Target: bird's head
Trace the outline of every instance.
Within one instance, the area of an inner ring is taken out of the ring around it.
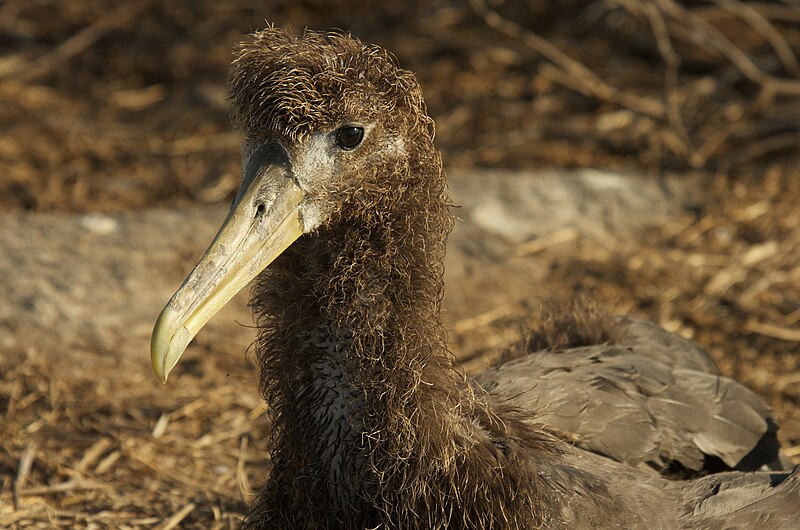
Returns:
[[[438,152],[433,147],[433,124],[426,112],[420,88],[413,74],[398,67],[393,57],[381,48],[364,44],[346,35],[307,32],[300,37],[273,27],[254,34],[239,46],[229,76],[233,120],[244,133],[242,148],[243,173],[240,189],[223,224],[204,256],[161,312],[151,338],[151,359],[154,371],[163,383],[193,337],[216,312],[298,238],[313,234],[333,224],[350,222],[366,212],[380,212],[411,194],[443,194],[443,176]]]

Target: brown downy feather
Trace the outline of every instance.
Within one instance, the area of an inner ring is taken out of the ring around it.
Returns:
[[[231,98],[236,122],[254,139],[281,136],[293,140],[356,115],[362,120],[381,116],[385,130],[399,131],[408,139],[403,158],[373,159],[358,175],[358,184],[335,208],[332,218],[315,233],[302,237],[269,267],[254,287],[252,301],[259,329],[257,355],[261,370],[261,390],[272,411],[272,473],[244,528],[532,528],[541,525],[543,518],[532,451],[552,451],[550,437],[523,422],[517,413],[494,411],[454,365],[445,347],[446,335],[439,316],[442,296],[444,244],[453,224],[440,156],[433,146],[433,126],[424,106],[421,90],[412,73],[399,69],[390,54],[344,36],[307,33],[298,38],[271,27],[240,46],[231,74]],[[339,343],[343,376],[353,390],[336,431],[347,443],[325,439],[327,427],[310,413],[332,394],[316,385],[314,370],[331,370],[322,354]],[[356,422],[360,437],[348,432],[348,422]],[[353,70],[369,74],[353,79]]]
[[[625,331],[623,324],[606,309],[602,308],[596,301],[583,297],[566,300],[551,301],[542,306],[531,319],[526,337],[503,352],[497,364],[502,364],[538,351],[556,351],[602,344],[618,344],[624,339]]]

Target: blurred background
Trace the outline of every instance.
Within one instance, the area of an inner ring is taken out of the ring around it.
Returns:
[[[100,0],[67,2],[5,0],[0,7],[0,44],[4,51],[0,68],[3,131],[0,205],[8,209],[106,211],[174,203],[183,200],[217,201],[229,198],[238,183],[237,135],[230,132],[224,83],[232,48],[244,34],[270,23],[296,30],[338,28],[393,50],[402,65],[418,73],[448,166],[537,167],[545,165],[701,169],[760,180],[774,167],[792,167],[794,160],[779,166],[780,160],[798,152],[800,9],[794,2],[631,0],[583,1],[388,1],[375,8],[358,1],[310,0],[305,2]]]
[[[523,251],[545,264],[536,280],[567,296],[586,293],[696,340],[711,351],[724,371],[762,394],[777,411],[783,443],[800,456],[800,15],[800,4],[792,0],[556,0],[331,1],[179,0],[5,0],[0,3],[0,207],[2,271],[8,285],[24,282],[39,233],[46,239],[54,224],[81,223],[88,232],[102,234],[162,210],[191,221],[199,204],[218,211],[231,200],[239,180],[239,133],[229,126],[225,80],[232,50],[242,35],[269,24],[295,29],[341,30],[391,49],[402,66],[416,72],[436,124],[437,142],[451,175],[501,169],[529,175],[555,168],[591,168],[637,175],[659,186],[683,186],[697,191],[669,223],[654,224],[633,240],[618,240],[600,247],[568,235]],[[34,287],[0,314],[0,458],[0,527],[171,528],[234,528],[269,466],[263,437],[268,425],[241,342],[207,338],[207,349],[230,348],[234,360],[188,366],[184,389],[160,389],[137,364],[133,376],[119,380],[120,362],[107,354],[113,339],[60,350],[56,339],[42,347],[18,319],[45,295]],[[486,303],[486,313],[449,315],[454,353],[466,359],[492,358],[512,340],[531,307],[530,299]],[[204,243],[201,237],[178,257],[188,267]],[[84,262],[103,261],[93,246]],[[53,257],[51,274],[68,274]],[[122,253],[113,262],[123,271],[129,265]],[[168,279],[175,288],[185,268]]]

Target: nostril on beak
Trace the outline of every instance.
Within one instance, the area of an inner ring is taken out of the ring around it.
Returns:
[[[256,209],[256,217],[258,217],[262,216],[265,212],[266,208],[264,204],[263,203],[259,203]]]

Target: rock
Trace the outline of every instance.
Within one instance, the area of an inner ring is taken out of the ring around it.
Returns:
[[[0,346],[5,350],[35,349],[67,355],[75,349],[107,355],[134,356],[145,364],[149,356],[149,335],[159,311],[205,249],[227,212],[224,206],[199,205],[182,209],[135,211],[114,215],[74,215],[19,212],[0,214]],[[492,307],[500,296],[520,297],[533,288],[536,280],[535,256],[514,257],[518,245],[568,228],[588,237],[631,237],[648,225],[665,221],[682,209],[692,197],[692,179],[658,180],[587,170],[573,172],[552,170],[538,173],[488,172],[453,173],[449,179],[455,203],[466,205],[455,212],[460,218],[448,249],[445,305],[454,318]],[[246,325],[252,322],[244,291],[199,334],[193,347],[211,347],[241,354],[255,335]],[[485,285],[502,283],[486,297]],[[464,300],[477,300],[477,306],[463,307]]]

